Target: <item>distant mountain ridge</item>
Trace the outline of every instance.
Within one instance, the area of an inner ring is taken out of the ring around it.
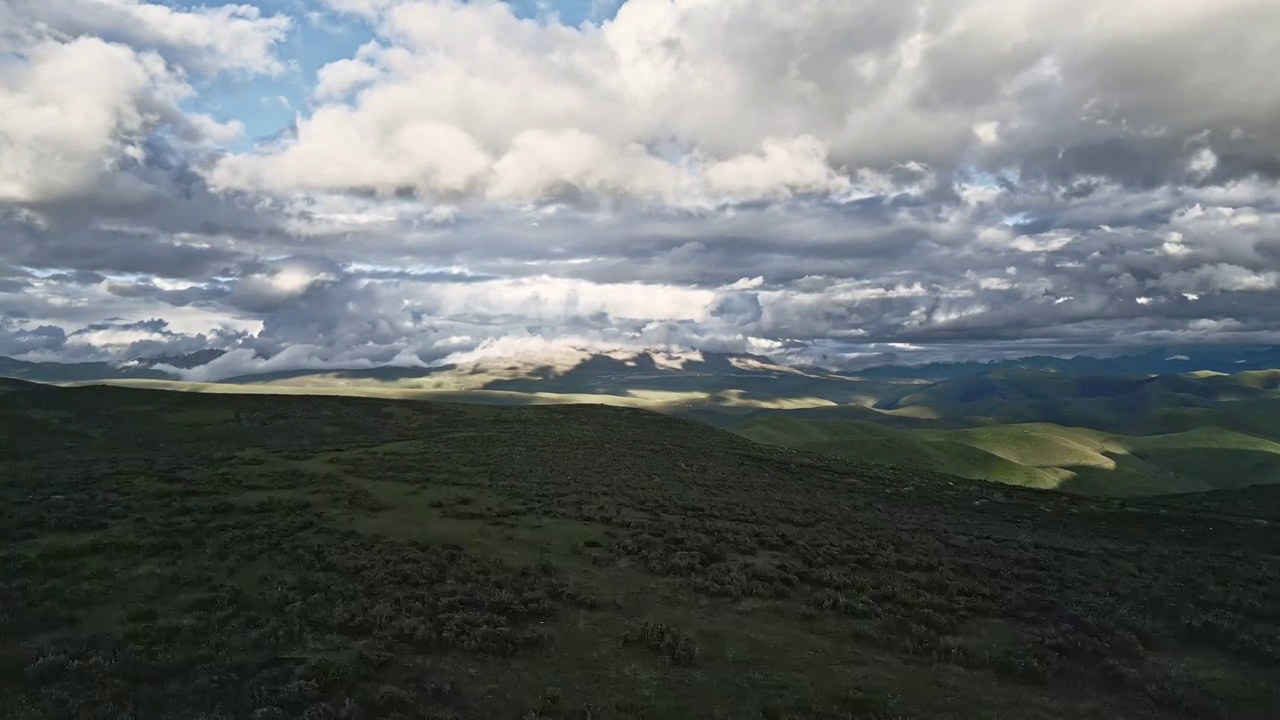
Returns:
[[[174,374],[156,369],[160,365],[189,369],[200,367],[224,355],[226,351],[218,349],[208,349],[180,355],[167,355],[138,358],[119,363],[103,362],[88,362],[66,363],[49,361],[33,362],[0,356],[0,377],[5,377],[52,383],[136,379],[169,380],[174,379]]]
[[[316,376],[329,376],[351,380],[399,380],[428,377],[449,372],[504,369],[515,379],[546,380],[571,372],[583,376],[638,375],[651,374],[703,376],[721,374],[790,374],[818,373],[825,376],[841,375],[833,371],[784,365],[764,356],[745,353],[690,352],[686,353],[641,352],[633,353],[588,353],[579,351],[568,357],[483,357],[467,362],[420,367],[386,365],[370,367],[300,368],[235,374],[213,381],[218,383],[243,384],[277,382]],[[224,350],[203,350],[194,353],[129,359],[123,362],[33,362],[0,356],[0,376],[43,382],[79,382],[135,379],[178,380],[182,375],[159,369],[165,367],[194,371],[226,355]]]
[[[1280,368],[1280,346],[1203,346],[1192,348],[1173,346],[1107,357],[1080,355],[1068,358],[1052,356],[1035,356],[987,362],[976,361],[931,363],[922,365],[896,364],[879,365],[859,370],[855,374],[865,377],[940,379],[988,372],[1002,368],[1037,369],[1099,375],[1168,375],[1199,371],[1234,373],[1247,370],[1266,370]]]
[[[185,369],[193,369],[207,364],[225,355],[227,351],[219,349],[206,349],[185,354],[175,355],[163,355],[137,359],[129,362],[142,366],[153,368],[160,365],[165,365]]]
[[[916,364],[905,363],[878,365],[854,371],[786,364],[765,356],[745,353],[698,352],[675,354],[652,351],[629,353],[598,353],[576,352],[574,363],[541,362],[539,358],[486,357],[470,362],[419,368],[386,365],[367,368],[290,369],[255,373],[235,373],[215,381],[226,383],[258,383],[337,373],[348,378],[413,378],[462,369],[470,365],[497,366],[516,363],[537,369],[522,376],[526,380],[545,380],[569,369],[578,375],[634,375],[646,373],[701,375],[727,373],[803,373],[831,377],[854,377],[876,380],[920,380],[933,381],[987,374],[1004,369],[1047,370],[1078,375],[1143,377],[1181,374],[1200,371],[1227,373],[1280,368],[1280,347],[1236,346],[1203,346],[1195,348],[1167,347],[1106,357],[1079,355],[1072,357],[1037,356],[985,362],[975,361]],[[172,380],[180,376],[158,369],[161,365],[191,371],[221,358],[227,350],[207,349],[185,354],[141,357],[121,362],[33,362],[0,356],[0,376],[44,382],[78,382],[133,379]]]

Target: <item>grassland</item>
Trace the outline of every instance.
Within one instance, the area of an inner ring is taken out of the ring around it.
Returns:
[[[1085,376],[1056,371],[1003,368],[995,371],[889,388],[871,407],[845,405],[785,413],[760,412],[749,415],[706,415],[708,421],[764,443],[1011,484],[1097,495],[1128,496],[1196,492],[1280,482],[1280,372],[1202,373],[1155,377]]]
[[[308,718],[1273,718],[1280,709],[1280,530],[1269,522],[1280,496],[1216,494],[1203,507],[1181,500],[1124,503],[1019,489],[766,447],[691,421],[625,408],[594,406],[497,407],[339,397],[179,393],[115,387],[60,388],[8,382],[0,391],[0,703],[7,717]]]
[[[1130,496],[1204,491],[1280,481],[1280,371],[1257,370],[1231,374],[1204,372],[1159,377],[1093,376],[1060,371],[1007,367],[930,382],[917,378],[872,379],[770,365],[749,357],[709,356],[675,367],[660,367],[650,355],[631,360],[582,354],[549,365],[535,360],[488,361],[477,365],[426,369],[379,368],[359,371],[296,371],[246,377],[218,384],[138,379],[116,380],[119,385],[220,393],[353,396],[509,405],[596,403],[646,409],[695,418],[763,443],[879,463],[1018,485],[1095,495]]]
[[[292,371],[245,376],[214,384],[140,378],[109,381],[123,386],[217,393],[365,397],[506,405],[597,403],[652,410],[697,419],[764,443],[853,459],[1031,487],[1094,495],[1131,496],[1191,492],[1280,482],[1280,370],[1252,370],[1238,373],[1196,372],[1162,376],[1090,375],[1063,369],[1026,368],[1003,365],[930,381],[902,367],[901,376],[867,377],[780,366],[756,357],[695,354],[689,357],[591,355],[580,352],[565,357],[481,360],[471,364],[433,368],[380,368],[339,371]]]
[[[820,397],[751,397],[739,390],[707,391],[615,387],[602,393],[499,390],[450,384],[423,388],[418,382],[371,382],[348,384],[331,382],[321,378],[311,378],[305,382],[298,379],[256,383],[202,382],[143,379],[133,379],[66,383],[70,387],[99,385],[203,393],[268,395],[308,395],[373,398],[500,405],[597,404],[648,409],[666,412],[681,412],[690,408],[743,409],[792,409],[834,407],[836,403]]]

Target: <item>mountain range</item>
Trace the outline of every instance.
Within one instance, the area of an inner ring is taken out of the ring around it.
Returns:
[[[1229,374],[1243,371],[1280,369],[1280,347],[1213,345],[1190,347],[1173,346],[1120,353],[1104,357],[1085,355],[1066,357],[1041,355],[992,361],[938,362],[924,364],[902,363],[877,365],[852,372],[788,365],[760,355],[705,352],[676,353],[656,352],[590,353],[571,349],[554,356],[485,359],[468,363],[444,363],[426,367],[379,366],[370,368],[340,368],[326,371],[303,368],[281,371],[234,374],[218,378],[220,382],[237,383],[266,382],[333,372],[356,377],[418,377],[455,369],[463,365],[502,366],[531,366],[544,371],[534,377],[545,379],[557,370],[574,369],[579,374],[638,373],[680,370],[687,375],[768,369],[772,372],[796,370],[871,379],[902,379],[939,380],[970,375],[980,375],[1007,368],[1053,370],[1074,374],[1142,376],[1180,374],[1205,371]],[[42,382],[64,382],[129,379],[183,379],[179,371],[201,369],[229,352],[221,349],[207,349],[185,354],[146,356],[115,362],[77,362],[29,361],[0,356],[0,376]]]

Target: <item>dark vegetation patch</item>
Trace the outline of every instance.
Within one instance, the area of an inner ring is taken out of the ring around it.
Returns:
[[[622,638],[624,645],[641,645],[651,652],[678,667],[691,667],[697,665],[698,648],[696,642],[692,638],[673,629],[662,622],[649,620],[641,623],[629,629]]]
[[[1280,712],[1280,531],[1220,493],[1202,510],[1193,501],[1124,503],[1025,491],[760,447],[692,422],[609,407],[466,407],[335,398],[195,395],[93,387],[66,389],[14,384],[0,400],[0,706],[14,718],[735,717],[1118,717],[1272,718]]]

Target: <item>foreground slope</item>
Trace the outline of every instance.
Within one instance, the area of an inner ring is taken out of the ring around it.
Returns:
[[[867,465],[764,447],[696,423],[630,409],[595,406],[483,407],[325,397],[206,395],[102,387],[60,388],[8,382],[0,386],[0,679],[0,704],[11,717],[925,717],[1275,717],[1279,712],[1280,536],[1272,523],[1187,506],[1130,506]]]

